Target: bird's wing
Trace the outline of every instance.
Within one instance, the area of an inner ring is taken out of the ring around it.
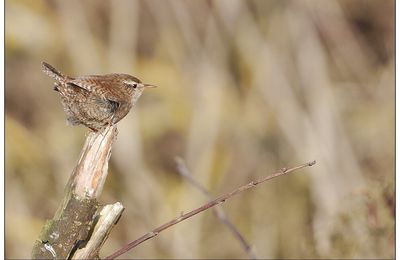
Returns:
[[[91,76],[87,76],[79,77],[75,78],[67,82],[74,85],[75,85],[84,89],[90,92],[94,92],[97,91],[99,85],[100,86],[101,85],[107,87],[110,83],[103,79],[105,78],[97,75],[89,75]]]
[[[90,92],[90,93],[99,97],[105,99],[115,102],[117,102],[122,99],[121,95],[117,90],[114,85],[116,84],[115,80],[112,80],[113,77],[107,77],[107,75],[89,75],[87,76],[78,77],[69,81],[68,83],[75,85]]]

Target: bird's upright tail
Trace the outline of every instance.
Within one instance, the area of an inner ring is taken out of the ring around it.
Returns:
[[[42,62],[42,69],[45,74],[59,82],[63,82],[68,77],[64,75],[52,66],[49,64],[45,62]]]

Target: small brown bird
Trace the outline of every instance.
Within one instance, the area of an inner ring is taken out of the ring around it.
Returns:
[[[67,124],[76,125],[82,124],[94,131],[102,130],[105,126],[117,123],[124,118],[141,95],[145,88],[151,88],[156,86],[143,83],[137,78],[127,74],[86,75],[74,78],[64,75],[46,62],[42,62],[42,66],[43,72],[55,80],[54,90],[59,92],[64,110],[67,115]]]

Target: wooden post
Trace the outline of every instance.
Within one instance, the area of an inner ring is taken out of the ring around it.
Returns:
[[[42,229],[39,239],[35,242],[32,253],[32,259],[59,259],[82,258],[98,258],[98,253],[101,247],[115,223],[119,218],[123,210],[122,204],[118,202],[113,205],[108,205],[103,208],[98,203],[97,199],[101,195],[108,171],[108,163],[111,153],[111,147],[117,135],[117,129],[115,125],[107,128],[100,133],[90,132],[81,153],[80,158],[69,180],[64,192],[64,197],[52,220],[48,220]],[[90,244],[90,250],[84,249]],[[78,251],[80,255],[74,256]]]

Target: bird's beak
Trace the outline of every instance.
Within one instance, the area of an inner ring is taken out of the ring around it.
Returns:
[[[144,87],[149,88],[156,88],[157,86],[149,84],[143,84]]]

